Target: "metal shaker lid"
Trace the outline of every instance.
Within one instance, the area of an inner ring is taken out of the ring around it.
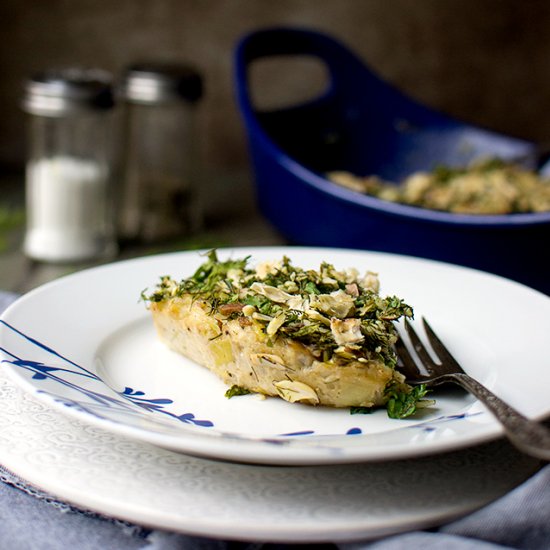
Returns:
[[[202,79],[199,73],[193,68],[187,65],[159,63],[140,63],[132,66],[127,70],[123,86],[123,95],[126,100],[134,103],[149,104],[156,104],[179,100],[184,100],[192,103],[198,101],[202,95],[203,89]]]
[[[114,105],[110,73],[96,69],[69,68],[65,69],[45,71],[35,75],[26,82],[23,104],[24,110],[32,114],[46,116],[63,116],[70,113],[86,110],[102,110],[110,108]]]

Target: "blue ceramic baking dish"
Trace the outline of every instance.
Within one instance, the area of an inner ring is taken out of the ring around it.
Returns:
[[[550,270],[547,253],[550,236],[550,212],[506,215],[463,215],[430,210],[385,201],[338,186],[323,176],[329,170],[345,170],[362,175],[374,174],[390,181],[399,181],[412,172],[431,169],[438,165],[463,166],[478,157],[518,158],[536,152],[535,144],[468,125],[430,109],[408,98],[376,75],[348,49],[330,37],[311,30],[282,28],[260,30],[246,36],[238,44],[235,55],[235,77],[238,103],[247,133],[259,207],[266,217],[291,244],[367,249],[431,258],[485,270],[514,279],[550,294]],[[306,103],[275,111],[257,111],[252,103],[249,79],[250,67],[254,61],[272,56],[311,56],[326,64],[330,84],[321,96]]]

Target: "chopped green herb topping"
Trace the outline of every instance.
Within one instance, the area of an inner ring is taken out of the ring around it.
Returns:
[[[356,407],[350,407],[350,413],[351,415],[362,414],[371,414],[375,411],[375,407],[362,407],[358,406]]]
[[[417,409],[433,403],[432,401],[423,399],[429,391],[424,384],[413,387],[408,391],[404,391],[401,389],[397,389],[393,384],[386,389],[386,393],[389,398],[386,406],[388,415],[391,418],[400,419],[408,417],[415,413]]]
[[[225,392],[225,396],[229,399],[236,396],[240,396],[252,393],[251,391],[247,389],[237,385],[233,385]]]
[[[178,282],[165,275],[152,293],[141,293],[144,300],[154,302],[189,295],[204,302],[211,311],[252,324],[272,342],[279,337],[297,341],[308,347],[312,354],[320,360],[342,365],[352,361],[383,360],[385,364],[395,366],[395,356],[393,348],[397,335],[393,322],[402,317],[413,317],[412,308],[397,297],[381,297],[378,293],[378,279],[376,274],[368,272],[362,277],[355,268],[339,271],[331,264],[323,262],[318,270],[306,270],[293,265],[287,256],[276,262],[265,262],[253,268],[247,266],[249,259],[219,261],[215,249],[207,254],[207,259],[191,277]]]
[[[400,419],[408,417],[414,414],[418,408],[423,408],[432,404],[434,401],[423,399],[429,390],[423,385],[413,387],[408,391],[404,390],[402,385],[397,389],[396,385],[393,381],[390,386],[386,389],[386,394],[389,398],[386,406],[388,417],[396,419]],[[350,415],[361,414],[370,414],[375,411],[375,407],[350,407]]]

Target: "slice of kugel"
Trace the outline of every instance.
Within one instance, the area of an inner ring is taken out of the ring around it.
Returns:
[[[390,396],[411,391],[401,374],[395,370],[395,358],[393,346],[398,335],[392,322],[403,316],[412,317],[412,309],[397,297],[381,298],[377,275],[369,271],[361,277],[355,268],[338,271],[330,263],[322,263],[319,270],[307,270],[294,266],[286,256],[278,261],[261,263],[254,268],[248,266],[248,259],[219,261],[215,251],[210,251],[208,258],[192,276],[179,282],[165,275],[154,291],[144,297],[147,301],[160,339],[171,349],[210,369],[237,393],[255,392],[280,397],[290,402],[337,407],[372,407],[386,404]]]

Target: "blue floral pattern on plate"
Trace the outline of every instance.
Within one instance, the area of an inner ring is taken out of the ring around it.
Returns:
[[[42,393],[49,393],[53,398],[67,406],[103,418],[98,411],[98,406],[108,409],[117,409],[139,414],[143,411],[150,413],[160,413],[184,423],[202,427],[213,427],[214,423],[209,420],[197,419],[193,413],[187,412],[180,414],[173,413],[166,409],[167,405],[173,404],[173,400],[168,398],[147,398],[144,392],[127,387],[115,397],[103,391],[92,390],[89,385],[84,385],[71,381],[69,377],[81,377],[95,382],[104,389],[109,389],[101,379],[94,373],[62,355],[48,346],[25,334],[4,321],[0,321],[5,327],[30,343],[38,349],[65,363],[67,367],[49,365],[37,360],[22,358],[4,348],[0,349],[9,358],[2,361],[20,369],[26,370],[32,373],[32,379],[36,381],[47,381],[54,382],[69,388],[79,395],[80,399],[63,399],[52,393],[42,389]],[[94,408],[87,405],[94,404]]]

